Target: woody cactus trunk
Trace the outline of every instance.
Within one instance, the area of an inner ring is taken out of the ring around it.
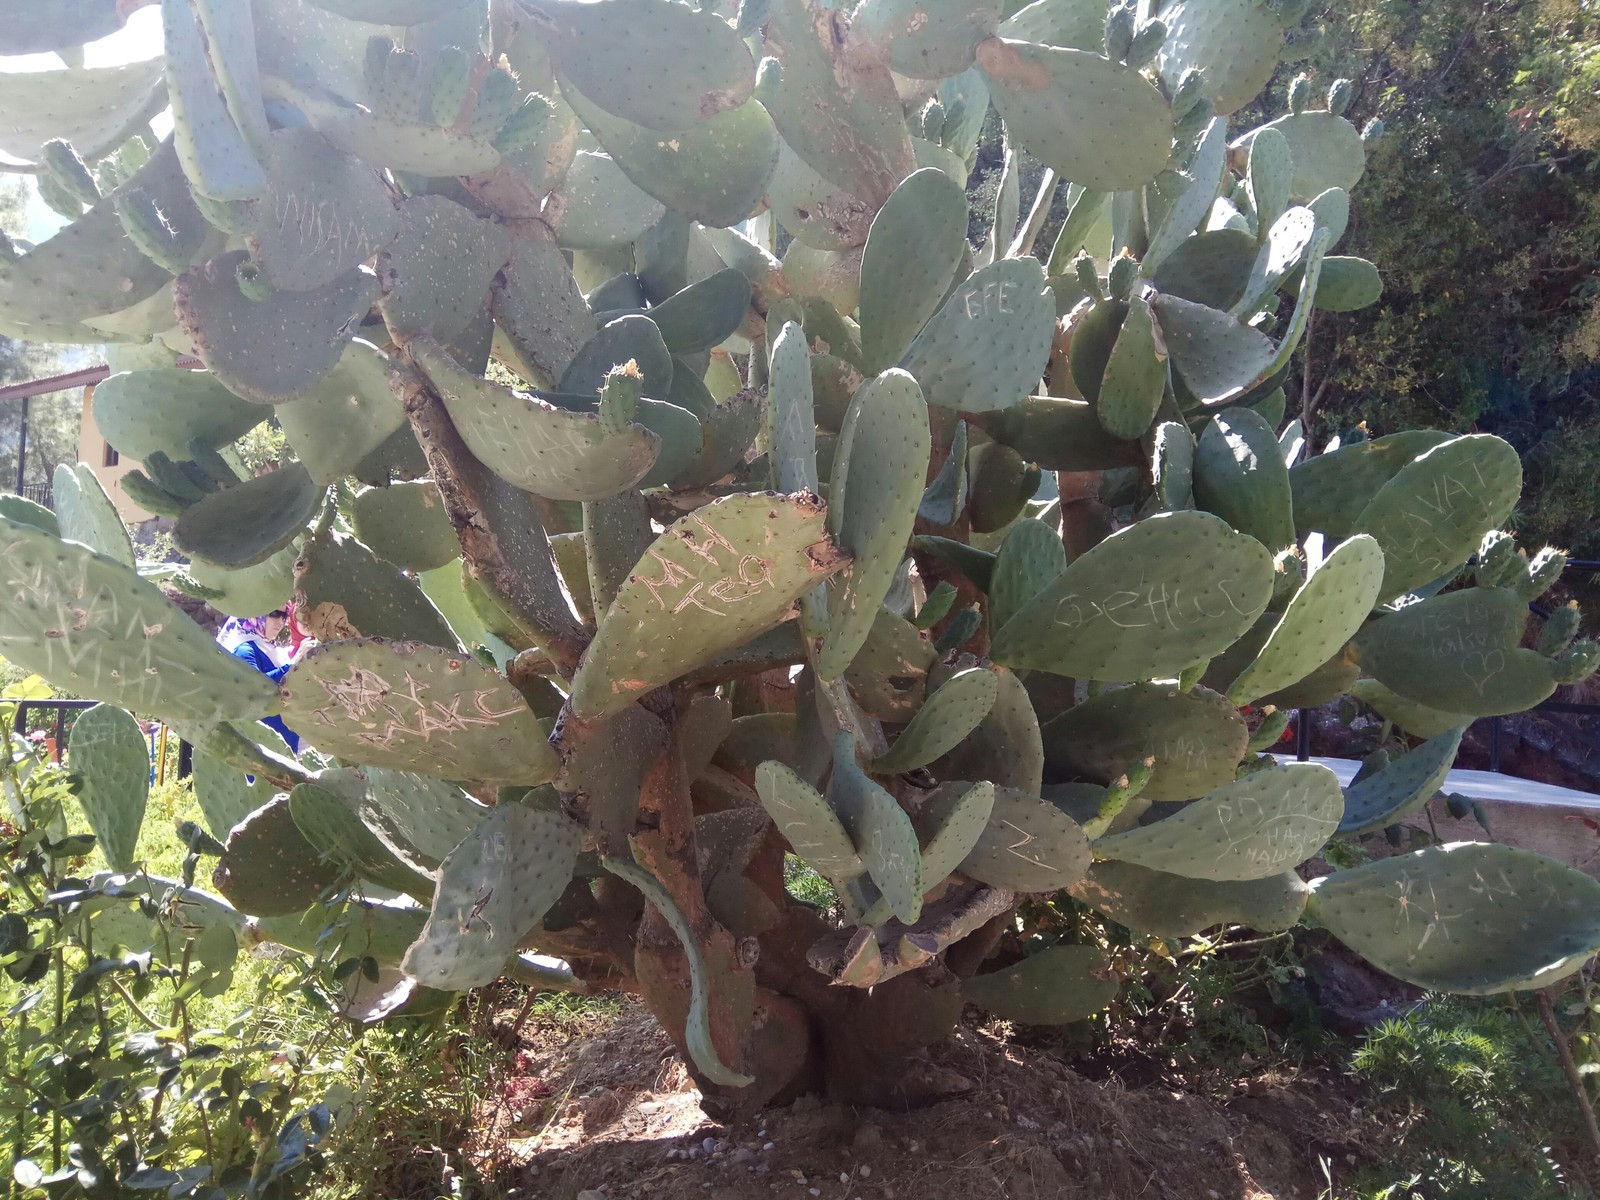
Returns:
[[[79,694],[172,723],[197,745],[197,795],[223,851],[213,894],[160,882],[168,921],[368,959],[346,982],[350,1016],[375,1020],[508,975],[543,987],[634,990],[668,1028],[711,1102],[745,1109],[817,1088],[862,1101],[916,1100],[939,1081],[907,1066],[973,1003],[1019,1022],[1070,1022],[1107,1004],[1119,985],[1097,949],[1066,944],[1018,958],[1014,913],[1024,897],[1064,893],[1137,931],[1173,938],[1229,922],[1275,931],[1309,920],[1402,979],[1460,993],[1530,988],[1575,970],[1600,946],[1600,883],[1502,845],[1435,845],[1305,883],[1295,869],[1330,839],[1395,825],[1436,793],[1470,720],[1525,709],[1593,671],[1598,652],[1563,609],[1524,647],[1528,605],[1562,570],[1558,551],[1527,558],[1503,532],[1522,484],[1517,455],[1496,437],[1404,431],[1307,456],[1280,387],[1314,311],[1355,309],[1380,298],[1374,265],[1336,253],[1370,138],[1344,119],[1345,83],[1254,129],[1229,126],[1303,34],[1298,0],[1188,0],[1106,10],[1101,0],[863,0],[852,13],[811,0],[747,0],[737,11],[658,0],[162,0],[163,57],[89,67],[75,41],[116,30],[139,0],[76,0],[72,13],[6,0],[0,52],[57,51],[61,69],[0,76],[0,143],[67,223],[41,244],[5,243],[0,333],[106,346],[115,372],[94,394],[98,427],[141,468],[121,485],[174,526],[190,564],[171,583],[230,614],[257,615],[294,597],[319,643],[277,686],[222,651],[142,573],[93,475],[65,470],[56,514],[7,497],[0,522],[0,654]],[[1284,712],[1350,693],[1419,743],[1344,789],[1327,767],[1272,759]],[[82,755],[86,809],[118,868],[132,866],[143,793],[109,750]],[[991,104],[1012,150],[983,247],[969,244],[968,176]],[[232,443],[268,419],[282,426],[293,461],[250,478]],[[150,885],[103,879],[110,940],[149,939],[124,897]],[[796,857],[833,889],[824,908],[785,891]],[[1023,151],[1048,168],[1025,209],[1015,161]],[[276,713],[305,739],[297,759],[258,720]],[[1055,200],[1069,213],[1051,248],[1034,244]]]

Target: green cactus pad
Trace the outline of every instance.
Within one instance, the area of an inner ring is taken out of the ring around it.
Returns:
[[[1154,180],[1170,156],[1173,131],[1171,111],[1158,89],[1135,70],[1113,63],[1098,53],[990,38],[978,47],[977,58],[1012,142],[1074,182],[1093,190],[1114,191],[1137,187]],[[1093,122],[1074,118],[1091,108],[1104,118]]]
[[[966,508],[968,483],[967,466],[969,439],[967,421],[957,421],[945,461],[934,478],[925,489],[918,510],[919,519],[934,525],[946,527],[954,525]]]
[[[240,568],[266,561],[301,534],[323,500],[326,487],[315,482],[302,464],[290,463],[274,471],[208,494],[182,514],[173,530],[176,543],[189,554],[221,567]]]
[[[957,673],[934,692],[899,736],[890,750],[872,762],[873,771],[880,774],[896,774],[932,763],[954,748],[979,726],[995,703],[999,689],[997,673],[984,668],[972,668]]]
[[[1084,878],[1070,890],[1075,898],[1130,929],[1164,938],[1190,937],[1214,926],[1238,924],[1266,933],[1289,929],[1298,922],[1305,909],[1309,889],[1293,870],[1255,880],[1223,881],[1190,878],[1129,863],[1111,860],[1095,863]]]
[[[796,241],[819,251],[845,251],[865,244],[876,207],[820,175],[786,143],[780,140],[778,160],[767,189],[767,202],[782,227],[793,234]]]
[[[1024,519],[1013,525],[997,553],[988,591],[991,628],[998,630],[1064,571],[1067,563],[1064,545],[1058,531],[1041,521]]]
[[[232,93],[247,79],[253,84],[256,101],[260,98],[252,33],[248,18],[236,28],[246,36],[211,42],[209,25],[191,5],[172,0],[163,0],[162,9],[168,92],[173,112],[174,139],[185,172],[197,190],[216,200],[253,200],[267,192],[267,175],[232,113],[221,84],[225,79]],[[265,131],[265,116],[260,114],[260,130]]]
[[[1319,531],[1334,539],[1344,539],[1359,530],[1360,517],[1378,491],[1403,468],[1425,452],[1454,438],[1443,431],[1414,430],[1354,443],[1300,462],[1289,471],[1296,525],[1300,531]]]
[[[1356,661],[1366,673],[1408,700],[1448,713],[1463,709],[1479,717],[1523,711],[1549,697],[1555,688],[1550,659],[1519,645],[1527,617],[1527,604],[1519,594],[1505,589],[1476,587],[1434,597],[1385,616],[1364,628],[1354,640]]]
[[[1262,879],[1292,867],[1318,851],[1337,828],[1343,809],[1343,796],[1332,770],[1317,764],[1299,763],[1261,769],[1215,790],[1176,813],[1153,824],[1101,838],[1095,844],[1096,855],[1190,877],[1220,881]]]
[[[991,817],[975,846],[959,866],[960,873],[985,883],[1021,892],[1044,893],[1059,891],[1080,879],[1090,864],[1089,842],[1082,829],[1059,809],[1035,796],[1009,787],[997,786]],[[947,782],[931,793],[915,818],[918,829],[932,838],[974,785],[964,782]]]
[[[401,968],[420,984],[455,992],[493,982],[527,934],[554,904],[569,883],[582,839],[581,829],[559,813],[532,809],[512,801],[497,806],[440,864],[430,915],[419,938],[407,951]]]
[[[1577,971],[1600,946],[1600,882],[1542,855],[1506,846],[1467,842],[1435,846],[1315,880],[1307,916],[1380,969],[1425,989],[1479,995],[1541,987]]]
[[[75,793],[103,855],[113,871],[132,872],[150,785],[150,752],[143,729],[130,713],[113,705],[100,704],[77,715],[72,726],[67,751],[78,784]]]
[[[748,50],[730,25],[712,10],[694,10],[656,0],[601,0],[597,3],[580,3],[575,0],[539,0],[526,6],[525,16],[538,33],[558,70],[588,99],[613,115],[657,131],[685,130],[747,101],[753,90],[756,68]]]
[[[439,646],[452,646],[455,637],[448,623],[417,583],[396,565],[377,557],[372,550],[354,538],[332,532],[308,538],[293,566],[299,622],[322,642],[365,636],[417,641]]]
[[[753,99],[665,137],[656,131],[610,114],[575,89],[563,94],[617,166],[640,189],[670,209],[708,226],[723,227],[740,223],[759,206],[779,157],[779,138],[767,110]]]
[[[967,468],[970,485],[967,514],[971,530],[974,534],[992,534],[1005,529],[1020,517],[1039,488],[1041,472],[1037,465],[1028,463],[1020,453],[1002,444],[986,441],[969,449]]]
[[[750,283],[743,273],[733,268],[725,268],[715,272],[677,292],[650,310],[649,317],[655,324],[665,345],[673,355],[688,355],[713,348],[738,331],[748,313],[751,296]]]
[[[844,678],[858,704],[867,712],[881,720],[901,722],[910,720],[922,702],[929,670],[936,658],[933,647],[908,620],[886,609],[880,609],[866,640],[846,671]]]
[[[1248,739],[1248,730],[1233,705],[1216,693],[1201,687],[1185,693],[1170,685],[1144,683],[1101,693],[1059,714],[1041,728],[1047,763],[1054,779],[1065,773],[1107,784],[1149,758],[1154,758],[1152,777],[1139,794],[1153,801],[1187,800],[1204,794],[1232,780]]]
[[[1221,519],[1206,513],[1179,512],[1157,515],[1118,532],[1068,565],[1055,582],[1017,613],[994,637],[990,657],[1008,666],[1037,668],[1069,676],[1110,680],[1144,679],[1171,674],[1220,652],[1251,627],[1271,596],[1272,558],[1259,542],[1234,532]]]
[[[1007,968],[961,981],[962,1000],[975,1004],[1002,1019],[1023,1024],[1040,1025],[1066,1024],[1086,1018],[1110,1005],[1120,989],[1120,979],[1102,950],[1088,945],[1061,945],[1044,949]]]
[[[385,487],[365,489],[356,496],[351,505],[352,521],[358,538],[382,558],[409,571],[424,572],[441,567],[460,556],[460,546],[436,484],[429,480],[395,483]]]
[[[207,827],[219,841],[225,841],[233,827],[271,799],[277,789],[271,782],[260,776],[250,777],[229,764],[197,747],[193,759],[193,789]],[[259,726],[261,737],[275,741],[277,750],[286,757],[291,756],[287,746],[269,727]]]
[[[493,311],[500,330],[508,337],[525,366],[521,368],[528,379],[552,383],[559,379],[577,353],[600,326],[591,313],[563,255],[553,242],[530,236],[516,239],[513,259],[496,284],[493,296]]]
[[[1036,0],[1011,14],[1000,25],[999,32],[1003,38],[1096,52],[1103,50],[1106,6],[1096,0]]]
[[[864,361],[869,370],[876,373],[895,365],[939,306],[967,249],[968,204],[964,189],[938,170],[925,169],[914,172],[899,184],[873,220],[861,261],[860,320]]]
[[[1394,723],[1397,728],[1413,736],[1431,739],[1442,735],[1459,726],[1469,724],[1476,719],[1475,715],[1437,709],[1402,696],[1375,679],[1359,678],[1347,689],[1351,695],[1372,707],[1383,718]]]
[[[907,0],[868,0],[853,13],[850,29],[851,46],[881,56],[895,72],[915,78],[938,79],[960,73],[973,65],[977,44],[997,31],[1002,13],[1001,4],[970,0],[946,0],[932,4],[920,4]]]
[[[547,201],[544,211],[562,248],[578,251],[619,250],[638,239],[665,216],[664,206],[633,184],[608,155],[580,150],[563,178],[559,190]]]
[[[1260,259],[1260,250],[1254,237],[1242,229],[1224,227],[1203,231],[1186,238],[1161,259],[1152,279],[1157,291],[1224,312],[1231,311],[1243,298],[1255,265]]]
[[[1357,634],[1378,598],[1384,571],[1384,557],[1375,540],[1365,535],[1357,535],[1341,543],[1320,564],[1293,597],[1256,659],[1228,686],[1229,699],[1240,705],[1283,690],[1305,678],[1335,656],[1349,639]]]
[[[437,778],[392,769],[362,768],[360,774],[366,779],[368,808],[365,816],[376,832],[390,844],[406,846],[411,858],[430,870],[435,867],[491,812],[490,808],[472,799],[458,787]]]
[[[922,851],[923,879],[925,887],[932,888],[947,878],[973,851],[992,817],[995,795],[995,784],[986,781],[974,784],[948,810],[943,820]]]
[[[1118,466],[1139,465],[1142,457],[1138,444],[1110,437],[1102,427],[1091,404],[1069,399],[1029,396],[1008,409],[984,414],[980,423],[992,438],[1025,453],[1043,469],[1066,471],[1100,470]]]
[[[917,164],[889,66],[868,56],[848,56],[833,30],[827,8],[815,0],[771,0],[762,52],[777,62],[776,83],[760,98],[771,114],[783,141],[809,169],[864,204],[861,238],[847,244],[858,246],[873,213]],[[785,166],[780,154],[779,174]],[[782,221],[784,209],[775,207]],[[846,248],[818,245],[823,249]]]
[[[1172,366],[1193,395],[1204,405],[1218,405],[1239,397],[1269,370],[1278,350],[1266,336],[1223,312],[1170,295],[1161,295],[1152,308],[1163,333]]]
[[[654,433],[636,424],[619,434],[606,434],[595,413],[567,411],[530,396],[488,382],[462,369],[442,346],[419,337],[407,347],[412,358],[432,380],[465,443],[484,464],[509,483],[549,499],[592,500],[614,495],[640,482],[657,458],[660,441]]]
[[[1301,200],[1309,200],[1330,189],[1351,190],[1365,172],[1365,149],[1358,130],[1346,118],[1324,111],[1307,111],[1278,118],[1234,144],[1248,144],[1248,139],[1270,129],[1280,133],[1288,143],[1294,168],[1291,184],[1292,195]]]
[[[142,462],[156,450],[178,460],[187,458],[193,440],[213,449],[233,442],[265,419],[267,411],[232,394],[208,372],[163,367],[115,373],[97,386],[91,398],[95,423],[106,440],[122,454]]]
[[[213,875],[213,885],[236,909],[255,917],[277,917],[297,913],[315,903],[324,892],[338,883],[343,871],[306,840],[291,815],[288,795],[278,795],[240,821],[230,832]]]
[[[987,412],[1015,405],[1037,385],[1047,363],[1055,329],[1055,306],[1038,261],[1031,258],[1004,259],[974,273],[952,293],[908,348],[899,365],[915,377],[928,403],[965,412]]]
[[[511,238],[506,226],[474,216],[470,210],[439,195],[418,195],[405,200],[400,212],[396,237],[377,259],[382,293],[378,305],[391,336],[401,343],[420,333],[447,342],[462,334],[481,310],[492,281],[511,255]]]
[[[635,362],[643,378],[645,391],[655,395],[666,395],[676,367],[657,324],[647,315],[630,314],[611,320],[595,333],[576,353],[559,380],[558,391],[569,396],[597,397],[604,384],[606,376],[618,365],[631,360]]]
[[[1521,462],[1512,446],[1494,435],[1476,434],[1459,437],[1422,453],[1380,488],[1355,522],[1359,530],[1371,534],[1383,549],[1386,563],[1381,599],[1391,599],[1432,580],[1466,560],[1475,551],[1486,533],[1502,527],[1519,500],[1522,484]]]
[[[337,365],[302,399],[276,407],[275,415],[291,447],[314,481],[325,486],[349,474],[365,474],[369,457],[382,452],[390,438],[401,432],[406,423],[404,411],[389,385],[396,368],[390,357],[371,343],[357,337],[346,346]]]
[[[756,1082],[753,1077],[742,1074],[725,1064],[718,1055],[712,1036],[709,1008],[711,973],[702,945],[689,921],[667,890],[652,874],[633,863],[609,857],[601,862],[605,869],[638,889],[672,927],[682,945],[690,972],[691,996],[689,1008],[685,1017],[684,1038],[690,1056],[699,1072],[711,1081],[731,1087],[745,1087]]]
[[[918,837],[909,817],[896,799],[864,773],[855,761],[851,736],[842,732],[835,740],[833,773],[826,800],[848,833],[870,877],[897,918],[911,925],[921,916],[924,885]]]
[[[376,255],[401,231],[393,200],[379,177],[365,163],[332,147],[307,126],[273,133],[267,167],[269,187],[265,195],[251,205],[250,227],[244,238],[252,259],[274,289],[299,292],[322,287]]]
[[[1193,469],[1196,444],[1186,425],[1171,421],[1160,424],[1155,431],[1152,472],[1155,499],[1165,511],[1178,511],[1193,506]]]
[[[763,761],[755,770],[755,786],[763,806],[797,856],[837,887],[864,874],[867,868],[840,818],[824,797],[780,761]]]
[[[814,497],[804,493],[787,496],[764,494],[730,496],[695,511],[670,526],[650,547],[611,604],[573,680],[571,699],[575,713],[593,718],[617,711],[639,696],[707,662],[785,620],[799,596],[843,567],[850,560],[826,538],[823,507]]]
[[[976,730],[954,751],[934,766],[938,776],[968,777],[979,776],[992,780],[997,785],[1033,795],[1039,794],[1044,768],[1044,752],[1039,723],[1026,689],[1020,679],[1010,671],[1000,670],[997,674],[998,689],[996,701]]]
[[[816,455],[816,418],[810,357],[804,330],[795,322],[786,322],[771,343],[768,376],[768,410],[776,481],[782,491],[820,491]]]
[[[60,538],[59,520],[52,510],[26,497],[14,494],[0,494],[0,517],[19,525],[29,526],[54,538]]]
[[[842,675],[866,639],[894,579],[921,500],[931,442],[926,404],[914,378],[902,371],[890,370],[860,388],[846,417],[834,459],[830,496],[829,529],[842,552],[854,557],[848,572],[831,590],[829,598],[829,629],[815,663],[820,678],[831,681]]]
[[[700,423],[701,442],[699,451],[690,462],[667,481],[673,490],[688,490],[711,486],[738,468],[760,432],[766,408],[758,391],[745,391],[737,394],[726,402],[712,407]],[[815,490],[815,484],[789,486],[780,482],[780,491]],[[650,414],[646,411],[643,419],[650,420]],[[647,480],[657,475],[654,470]]]
[[[1383,288],[1382,279],[1373,263],[1361,258],[1349,256],[1330,256],[1323,259],[1321,276],[1315,298],[1317,308],[1325,311],[1340,312],[1354,311],[1375,304],[1382,294]]]
[[[122,312],[160,293],[172,279],[168,271],[145,256],[127,236],[112,200],[104,200],[0,271],[0,319],[39,332],[15,333],[44,341],[46,328],[67,326],[84,319]],[[125,187],[146,192],[176,229],[190,230],[200,219],[169,141],[163,144]]]
[[[321,645],[301,657],[279,686],[285,721],[313,746],[343,758],[380,767],[423,770],[442,777],[531,786],[553,779],[559,766],[533,714],[511,684],[470,657],[418,643],[361,639]]]
[[[34,528],[0,518],[0,594],[8,599],[0,608],[0,655],[78,695],[159,716],[208,722],[270,715],[276,709],[272,685],[249,665],[218,648],[210,635],[132,570],[74,543],[62,542]]]
[[[1338,830],[1339,834],[1356,835],[1372,832],[1401,821],[1427,804],[1443,785],[1454,762],[1465,728],[1464,724],[1434,737],[1389,763],[1380,770],[1354,783],[1346,790],[1345,813]]]
[[[1247,319],[1258,310],[1270,304],[1275,294],[1303,264],[1318,227],[1315,213],[1309,207],[1297,206],[1283,211],[1269,226],[1240,295],[1230,307],[1229,312]],[[1276,138],[1269,144],[1281,144],[1281,138]]]
[[[1169,257],[1186,244],[1209,216],[1226,174],[1227,164],[1226,122],[1219,118],[1211,121],[1198,141],[1194,154],[1182,177],[1182,189],[1151,232],[1148,246],[1140,262],[1140,274],[1146,277],[1159,276],[1159,270]],[[1187,268],[1181,264],[1178,271],[1185,272]],[[1158,289],[1168,291],[1157,282]],[[1185,296],[1190,299],[1204,299],[1200,297]]]
[[[53,477],[52,494],[61,537],[87,546],[98,554],[114,560],[131,569],[135,567],[135,555],[127,530],[99,479],[87,464],[69,465],[64,463],[57,466]]]
[[[263,562],[253,566],[237,569],[218,567],[198,559],[192,561],[189,570],[190,578],[201,587],[209,590],[205,598],[215,610],[234,616],[255,617],[279,607],[290,598],[293,590],[293,564],[298,552],[297,544],[292,543]]]
[[[374,166],[432,176],[468,175],[492,171],[501,163],[501,155],[487,139],[421,122],[419,94],[415,120],[402,120],[335,101],[277,79],[274,86],[305,115],[313,128],[335,147]]]
[[[0,133],[0,151],[20,162],[38,162],[43,144],[55,138],[69,142],[78,153],[91,162],[113,152],[162,108],[165,98],[160,57],[116,66],[5,73],[0,82],[0,112],[5,116],[5,128]]]
[[[1201,69],[1201,94],[1212,101],[1216,112],[1229,115],[1257,97],[1277,66],[1284,47],[1284,27],[1268,7],[1253,0],[1181,0],[1159,12],[1169,31],[1155,62],[1167,89],[1176,89],[1187,70]]]
[[[378,295],[376,278],[356,269],[315,290],[292,293],[275,292],[261,300],[247,299],[240,291],[235,271],[247,259],[243,252],[224,254],[181,275],[174,285],[174,305],[180,326],[193,342],[196,353],[231,392],[259,403],[274,404],[306,397],[339,361],[357,319],[366,313]]]
[[[1096,413],[1102,426],[1114,438],[1129,440],[1142,436],[1156,415],[1167,386],[1168,370],[1165,344],[1155,326],[1148,300],[1139,296],[1129,304],[1127,317],[1122,323],[1100,379],[1095,404]]]
[[[362,810],[365,791],[364,782],[352,772],[327,771],[315,782],[302,782],[289,792],[289,812],[304,838],[330,862],[380,886],[409,895],[426,902],[432,896],[433,884],[426,874],[407,864],[364,822]]]

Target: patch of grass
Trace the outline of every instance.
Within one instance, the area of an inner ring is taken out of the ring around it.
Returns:
[[[1393,1143],[1387,1162],[1361,1170],[1335,1194],[1363,1200],[1559,1200],[1573,1195],[1560,1159],[1579,1153],[1582,1135],[1569,1091],[1542,1033],[1520,1020],[1504,1001],[1440,995],[1403,1019],[1388,1021],[1372,1030],[1351,1059],[1351,1072],[1375,1088]]]
[[[785,889],[791,897],[801,902],[825,911],[838,911],[839,899],[834,888],[827,880],[798,857],[792,854],[785,854],[784,879]]]

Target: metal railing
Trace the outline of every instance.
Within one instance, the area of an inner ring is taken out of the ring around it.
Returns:
[[[26,737],[29,710],[44,710],[53,712],[50,758],[58,766],[65,756],[69,734],[67,714],[95,707],[101,702],[90,700],[47,699],[49,700],[17,700],[12,730]],[[164,781],[168,741],[176,741],[178,749],[176,776],[180,780],[192,774],[192,747],[162,724],[157,732],[149,732],[151,760],[156,777],[153,782]]]

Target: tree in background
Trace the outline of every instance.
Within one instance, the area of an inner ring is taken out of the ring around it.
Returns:
[[[58,463],[76,461],[82,394],[73,391],[33,397],[28,406],[27,462],[24,481],[31,485],[48,484]],[[0,387],[51,374],[59,368],[60,354],[56,348],[0,335]],[[15,485],[22,412],[21,402],[0,403],[0,491],[12,491]],[[25,227],[25,210],[31,185],[15,178],[0,187],[0,228],[17,229]]]
[[[1423,6],[1399,0],[1359,0],[1325,15],[1326,33],[1303,64],[1282,70],[1266,103],[1277,107],[1294,72],[1306,70],[1318,86],[1344,75],[1356,81],[1350,116],[1358,125],[1376,116],[1386,126],[1359,191],[1347,251],[1381,264],[1386,291],[1380,304],[1351,314],[1318,314],[1290,400],[1310,415],[1317,443],[1362,421],[1379,434],[1418,423],[1499,433],[1519,448],[1528,468],[1521,516],[1529,538],[1554,540],[1588,556],[1600,556],[1600,300],[1594,279],[1600,233],[1600,105],[1595,94],[1600,77],[1600,22],[1580,0],[1440,0]]]

